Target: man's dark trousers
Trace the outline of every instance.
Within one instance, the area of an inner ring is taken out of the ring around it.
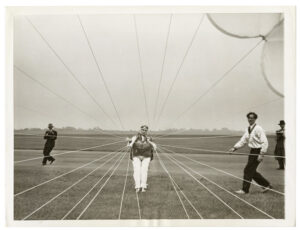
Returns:
[[[252,148],[250,152],[250,154],[255,154],[253,155],[249,155],[247,164],[245,168],[244,167],[244,172],[243,191],[247,193],[248,194],[252,179],[257,183],[262,186],[264,187],[268,187],[270,184],[261,174],[256,171],[258,166],[260,162],[257,159],[261,149],[260,148],[254,149],[256,148]]]
[[[283,158],[278,158],[277,160],[279,164],[279,168],[282,169],[284,169],[285,161],[285,159]]]
[[[45,144],[43,152],[44,156],[42,163],[45,164],[47,163],[47,160],[52,161],[55,159],[51,156],[50,157],[50,152],[51,152],[55,145],[53,141],[53,144],[52,142],[48,143],[50,142],[46,142],[46,144]]]

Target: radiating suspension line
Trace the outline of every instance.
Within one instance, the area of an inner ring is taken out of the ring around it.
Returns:
[[[136,19],[135,15],[133,15],[134,25],[136,38],[139,61],[140,74],[142,86],[143,93],[145,106],[145,110],[146,112],[148,125],[150,125],[149,113],[148,108],[147,98],[146,96],[144,80],[142,64],[141,57],[140,47],[139,42],[139,38],[137,28]]]
[[[95,118],[89,114],[73,103],[67,99],[58,94],[47,86],[30,75],[28,74],[20,68],[18,66],[14,65],[14,68],[18,70],[21,74],[22,72],[22,76],[24,76],[28,78],[33,81],[39,85],[44,88],[52,94],[54,95],[68,104],[69,104],[88,117],[93,120],[97,123],[99,123],[99,121]],[[120,138],[117,136],[110,134],[106,134],[112,136]],[[100,132],[104,133],[106,132],[104,132],[100,130]],[[100,125],[102,126],[101,122]]]
[[[123,147],[113,152],[111,152],[94,160],[90,161],[89,162],[75,168],[71,170],[61,174],[52,178],[42,182],[38,184],[24,190],[14,194],[14,197],[16,197],[25,193],[31,191],[44,185],[54,181],[60,178],[70,174],[88,166],[107,157],[108,156],[123,150],[123,149],[127,147]]]
[[[95,118],[91,116],[91,115],[87,113],[70,101],[58,94],[47,86],[30,75],[17,66],[15,65],[14,64],[14,68],[18,70],[21,74],[22,72],[22,76],[24,76],[30,79],[36,83],[44,88],[52,94],[59,98],[68,104],[69,104],[75,108],[79,111],[84,114],[98,123],[99,121]]]
[[[171,122],[170,123],[170,127],[186,113],[190,110],[205,96],[213,89],[234,69],[247,57],[265,40],[261,39],[260,40],[258,43],[256,43],[254,47],[253,47],[245,54],[230,68],[219,78],[204,92],[194,101],[182,112],[181,112],[179,116]]]
[[[257,44],[253,47],[244,55],[229,69],[216,81],[202,94],[191,104],[173,121],[170,124],[172,125],[194,106],[207,94],[208,94],[210,90],[211,90],[220,82],[237,66],[259,46],[262,42],[267,40],[268,36],[270,36],[273,32],[282,22],[281,20],[277,25],[275,25],[273,29],[265,36],[260,36],[260,38],[261,38]]]
[[[254,106],[249,107],[245,109],[238,111],[238,113],[241,112],[249,111],[249,110],[254,108],[259,107],[273,103],[283,99],[284,98],[280,97],[275,99],[259,104],[258,104]]]
[[[218,200],[225,206],[234,213],[242,219],[244,219],[244,217],[240,214],[232,207],[219,196],[214,192],[210,189],[203,183],[199,180],[183,167],[177,163],[174,163],[178,166],[192,178],[208,192]]]
[[[166,40],[165,42],[164,53],[162,65],[160,76],[159,84],[155,101],[154,112],[153,119],[155,122],[156,118],[157,109],[158,99],[159,99],[161,86],[163,74],[165,65],[165,61],[167,50],[169,38],[171,25],[172,23],[173,14],[171,14],[170,17],[168,29]]]
[[[276,219],[275,218],[262,210],[256,206],[252,204],[244,199],[241,198],[235,194],[231,192],[227,189],[221,186],[217,183],[208,178],[202,174],[194,170],[190,167],[180,161],[174,157],[169,154],[167,154],[167,157],[174,163],[183,169],[187,169],[196,174],[200,176],[210,183],[216,186],[237,199],[238,199],[249,206],[255,209],[261,213],[267,216],[272,219]],[[170,151],[172,150],[167,150]],[[185,167],[182,167],[183,166]]]
[[[204,16],[202,16],[200,22],[199,22],[197,27],[190,42],[186,51],[179,67],[174,78],[168,91],[167,96],[164,101],[163,104],[159,113],[156,121],[156,125],[158,125],[163,112],[166,106],[166,104],[172,91],[176,81],[178,78],[180,72],[187,56],[191,48],[194,41],[197,36],[199,29],[204,19]]]
[[[160,147],[161,149],[167,150],[172,153],[183,158],[185,158],[195,163],[199,164],[203,166],[205,166],[214,170],[230,176],[240,180],[242,181],[246,181],[256,186],[261,188],[261,186],[256,183],[253,183],[253,181],[249,181],[242,178],[234,175],[228,172],[212,166],[204,163],[198,160],[195,160],[189,157],[185,156],[185,154],[180,154],[173,151],[164,147],[163,148],[161,144]],[[285,196],[285,193],[279,191],[274,189],[269,189],[269,190],[281,195]],[[256,154],[231,154],[234,155],[258,155]],[[169,146],[167,147],[175,147],[176,149],[176,146]],[[212,156],[217,156],[215,155],[209,155]]]
[[[34,29],[39,35],[44,42],[45,42],[48,47],[59,60],[63,65],[69,73],[73,78],[81,87],[88,95],[93,101],[97,106],[105,115],[112,123],[118,127],[112,118],[107,113],[102,107],[92,94],[89,91],[75,75],[68,66],[58,54],[55,50],[46,39],[38,29],[32,22],[28,17],[26,17],[27,21],[31,24]]]
[[[236,113],[244,112],[251,109],[266,105],[273,103],[282,99],[284,99],[280,97],[275,99],[253,106],[252,106],[242,110],[240,110]],[[188,132],[190,130],[178,130],[170,133],[159,135],[154,135],[152,136],[156,138],[154,139],[159,139],[163,138],[177,134],[184,133],[184,132]],[[197,137],[200,138],[217,138],[230,137],[238,137],[241,135],[219,135],[221,136],[204,137]],[[186,137],[189,139],[192,139],[190,138]]]
[[[45,117],[49,119],[50,120],[51,120],[54,118],[48,114],[40,112],[40,111],[34,109],[21,105],[15,105],[14,104],[15,108],[19,108],[24,110],[29,111],[32,113],[40,115],[40,116],[45,118]],[[59,117],[60,121],[61,119],[61,117]],[[66,120],[63,120],[62,118],[62,120],[66,122]],[[58,119],[58,117],[56,118]]]
[[[117,109],[113,99],[110,91],[107,84],[105,79],[98,62],[97,60],[91,44],[86,31],[82,23],[82,21],[79,15],[77,15],[77,17],[78,19],[84,34],[88,44],[89,48],[91,52],[96,65],[100,76],[104,85],[108,95],[109,95],[110,100],[113,106],[119,121],[122,129],[124,130],[124,126],[120,117],[120,115]]]

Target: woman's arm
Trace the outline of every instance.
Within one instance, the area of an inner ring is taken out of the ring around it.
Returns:
[[[150,143],[154,150],[155,152],[157,148],[157,146],[153,141],[152,143],[152,138],[151,137],[147,137],[148,142]]]
[[[131,140],[131,143],[128,144],[129,147],[132,148],[134,144],[137,139],[137,136],[133,136]]]

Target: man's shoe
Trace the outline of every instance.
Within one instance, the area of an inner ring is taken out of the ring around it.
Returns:
[[[234,192],[237,194],[245,194],[247,193],[243,190],[239,190]]]
[[[261,187],[263,188],[262,193],[263,193],[267,192],[273,188],[270,184],[269,186],[265,187]]]
[[[142,192],[146,192],[146,188],[142,188]]]
[[[51,164],[55,161],[54,157],[51,161],[50,159],[50,164]]]
[[[140,190],[140,188],[137,188],[135,189],[136,191],[137,194]]]
[[[285,169],[280,167],[278,168],[276,169],[278,170],[283,170]]]

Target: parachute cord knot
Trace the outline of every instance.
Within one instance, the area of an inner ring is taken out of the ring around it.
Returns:
[[[262,38],[262,40],[267,41],[267,40],[266,36],[262,35],[260,35],[258,36]]]

